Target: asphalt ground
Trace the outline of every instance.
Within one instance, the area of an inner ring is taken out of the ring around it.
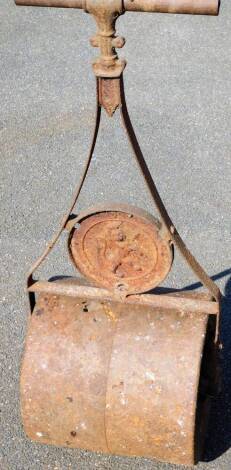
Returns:
[[[93,19],[82,11],[16,7],[12,0],[0,0],[0,90],[1,192],[1,395],[1,470],[66,470],[70,468],[78,470],[104,469],[123,470],[173,470],[185,468],[139,458],[125,458],[95,454],[86,451],[61,449],[31,443],[25,436],[20,422],[18,380],[28,309],[25,291],[25,274],[50,238],[70,200],[73,188],[77,181],[87,152],[93,125],[95,84],[90,64],[96,51],[91,48],[88,41],[95,31]],[[231,0],[222,0],[219,17],[202,17],[131,13],[119,18],[118,31],[127,38],[127,44],[121,52],[129,62],[125,72],[125,85],[131,116],[147,161],[168,209],[184,239],[206,269],[217,281],[224,295],[222,327],[223,353],[223,392],[214,403],[207,441],[205,460],[198,465],[198,470],[231,470],[231,362],[231,218],[230,191],[231,169],[230,146],[231,46]],[[133,161],[117,116],[110,120],[104,116],[93,164],[78,208],[86,208],[96,201],[112,200],[132,203],[156,213]],[[42,268],[41,275],[73,274],[63,239],[47,265]],[[197,282],[180,257],[176,256],[173,270],[166,283],[169,287],[198,287]]]

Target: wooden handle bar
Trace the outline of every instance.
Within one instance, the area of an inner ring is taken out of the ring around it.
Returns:
[[[219,0],[123,0],[124,11],[129,11],[154,12],[161,13],[169,13],[188,14],[217,15],[219,11]],[[16,5],[35,6],[39,6],[67,8],[84,8],[85,0],[15,0]]]

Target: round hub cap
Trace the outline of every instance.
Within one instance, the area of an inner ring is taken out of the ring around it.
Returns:
[[[115,211],[98,213],[87,217],[80,223],[78,228],[74,228],[70,237],[70,251],[72,259],[80,272],[98,285],[110,289],[116,289],[130,293],[144,292],[153,288],[160,284],[167,275],[171,267],[173,256],[172,248],[167,240],[163,239],[160,233],[161,224],[149,215],[135,215],[134,210],[130,213]]]

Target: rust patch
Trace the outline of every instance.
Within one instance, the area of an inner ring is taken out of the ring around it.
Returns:
[[[122,292],[132,293],[148,291],[160,284],[167,275],[171,267],[173,256],[172,250],[167,240],[162,237],[160,229],[160,223],[154,219],[147,218],[124,212],[103,212],[88,217],[80,223],[80,228],[73,230],[69,241],[69,247],[72,259],[81,273],[98,285],[111,289],[115,289]]]
[[[44,309],[37,309],[35,312],[36,316],[40,316],[44,314]]]
[[[41,316],[32,315],[29,319],[29,328],[21,375],[21,402],[23,422],[27,435],[37,441],[58,446],[62,445],[122,455],[136,455],[156,458],[179,464],[191,464],[196,461],[195,446],[197,431],[195,427],[195,419],[198,406],[198,387],[208,316],[202,313],[181,315],[180,310],[157,308],[152,306],[95,301],[88,314],[82,315],[82,305],[86,297],[77,297],[57,296],[60,302],[49,312],[49,305],[43,294],[38,297],[37,309],[44,309],[45,314]],[[115,315],[118,321],[110,321],[105,311],[105,303]],[[205,361],[206,369],[202,377],[206,378],[212,354]],[[210,348],[214,347],[213,334],[211,334]],[[59,322],[59,329],[54,324],[54,320]],[[211,374],[215,372],[215,367],[211,367]],[[97,322],[93,321],[97,315]],[[72,280],[68,284],[76,282]]]
[[[105,78],[100,78],[99,81],[99,102],[100,104],[105,110],[110,117],[112,117],[114,113],[121,103],[120,96],[120,81],[118,78],[112,79]]]

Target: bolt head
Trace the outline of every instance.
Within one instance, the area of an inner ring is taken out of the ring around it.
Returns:
[[[94,36],[90,38],[90,43],[92,47],[99,47],[99,40],[98,36]]]
[[[118,37],[120,36],[113,38],[112,42],[112,46],[116,48],[121,48],[125,45],[125,41],[126,42],[124,37]]]

